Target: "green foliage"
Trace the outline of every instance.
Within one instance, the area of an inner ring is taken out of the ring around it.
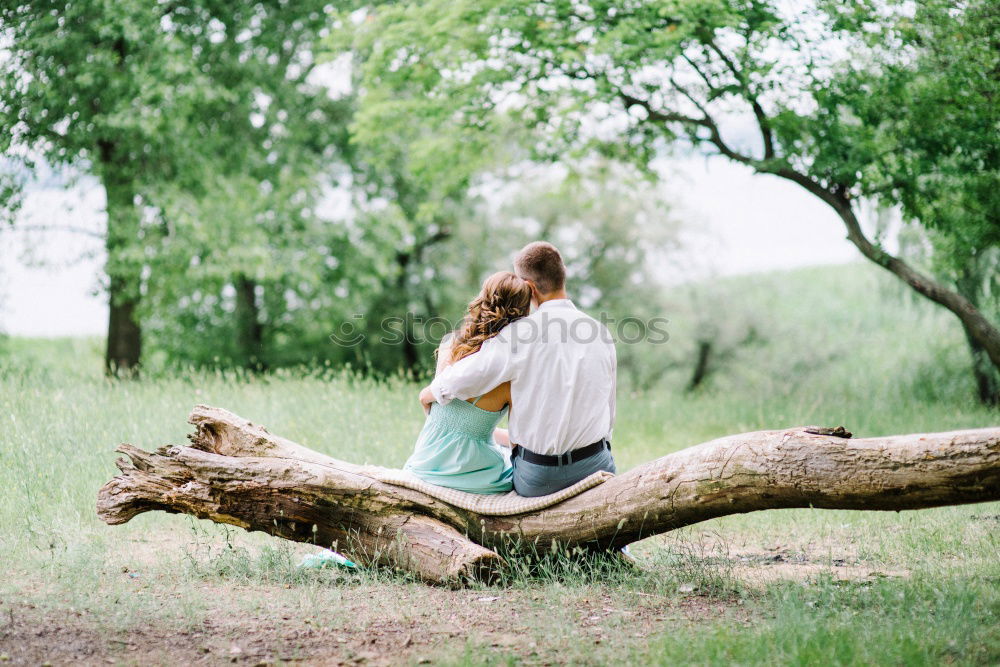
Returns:
[[[383,102],[397,89],[424,91],[415,113],[439,133],[496,129],[500,116],[529,125],[553,156],[597,147],[645,165],[666,141],[680,136],[775,174],[790,168],[824,186],[902,204],[912,219],[925,220],[928,227],[948,227],[943,211],[966,211],[965,237],[974,247],[995,244],[997,157],[996,77],[986,75],[997,67],[997,13],[988,1],[921,3],[913,15],[905,3],[821,3],[805,6],[738,0],[664,0],[637,4],[610,2],[540,4],[529,0],[454,2],[423,0],[377,8],[364,22],[343,21],[332,40],[350,44],[366,55],[362,80],[367,94],[355,123],[367,137],[378,134],[387,115],[395,112]],[[724,127],[742,119],[752,123],[758,136]]]
[[[277,156],[283,166],[291,161],[280,150],[294,151],[297,158],[334,148],[344,125],[344,103],[328,99],[324,90],[310,82],[312,41],[324,31],[326,20],[322,3],[309,2],[279,7],[247,2],[174,5],[132,1],[97,2],[32,2],[7,5],[0,12],[0,26],[7,41],[6,60],[0,84],[0,149],[5,154],[29,153],[52,165],[69,164],[107,176],[114,168],[129,165],[129,178],[141,184],[144,193],[166,180],[196,187],[207,169],[271,173]]]
[[[874,11],[849,11],[833,4],[836,29],[865,37],[866,49],[841,65],[822,96],[822,106],[839,112],[829,120],[837,127],[830,132],[846,138],[818,148],[825,153],[848,156],[843,169],[854,172],[860,193],[901,206],[904,216],[933,231],[937,260],[945,269],[958,270],[968,259],[1000,245],[1000,149],[995,137],[1000,123],[1000,109],[995,101],[1000,92],[1000,80],[993,75],[1000,67],[997,37],[1000,32],[1000,13],[993,3],[980,0],[958,3],[938,0],[916,4],[913,14],[901,12],[886,19]]]
[[[322,2],[159,3],[99,0],[91,2],[28,2],[0,7],[0,32],[4,40],[4,67],[0,80],[0,152],[12,158],[6,179],[0,183],[0,207],[10,211],[19,202],[17,184],[40,163],[97,175],[106,193],[109,290],[113,305],[134,304],[149,294],[154,303],[125,318],[172,317],[164,307],[196,292],[185,270],[211,246],[213,274],[254,279],[275,273],[283,252],[312,240],[295,227],[310,216],[304,202],[315,197],[322,177],[345,151],[350,98],[334,98],[315,79],[314,43],[326,32],[326,5]],[[243,234],[278,239],[247,253]],[[138,340],[129,346],[138,353]]]
[[[114,298],[141,298],[138,311],[154,361],[263,368],[322,360],[385,372],[427,368],[434,340],[410,321],[442,315],[454,322],[484,274],[507,266],[506,255],[531,238],[550,235],[567,252],[573,290],[586,308],[642,318],[664,310],[651,268],[664,262],[678,235],[651,183],[621,165],[647,170],[651,159],[673,145],[706,147],[756,169],[796,180],[824,199],[874,197],[930,229],[930,264],[953,280],[971,301],[986,310],[997,296],[996,143],[995,68],[996,12],[985,2],[883,3],[818,3],[808,6],[741,0],[661,0],[649,3],[414,0],[359,9],[314,3],[23,3],[0,10],[6,57],[0,83],[0,148],[8,159],[0,194],[11,212],[33,159],[92,172],[102,180],[108,195],[108,270]],[[499,210],[478,192],[523,181],[534,164],[559,159],[570,174],[518,192]],[[352,69],[352,93],[332,97],[315,74],[330,61]],[[364,314],[362,346],[335,346],[328,337],[354,321]],[[641,356],[622,364],[653,379],[687,357],[661,365]],[[330,220],[316,213],[334,195],[347,198],[349,212]],[[753,327],[728,327],[731,348]],[[742,318],[704,317],[709,330]],[[412,342],[389,346],[402,333]]]
[[[323,286],[338,285],[346,256],[352,252],[344,228],[316,215],[315,176],[288,172],[272,180],[261,182],[249,177],[206,177],[213,193],[206,197],[179,190],[171,193],[171,206],[164,214],[157,250],[150,257],[149,291],[142,307],[151,350],[177,363],[238,365],[274,364],[282,353],[282,341],[276,339],[278,325],[303,308],[322,311],[315,300],[323,297],[326,305],[336,298],[332,290],[326,292]],[[251,318],[260,328],[260,341],[243,341],[242,317]],[[250,295],[239,292],[238,287],[244,286]],[[309,359],[300,357],[291,361],[303,362]]]
[[[519,165],[521,176],[498,175],[425,208],[429,192],[398,173],[384,181],[376,174],[379,197],[353,191],[354,212],[344,219],[329,220],[300,216],[281,207],[296,196],[276,190],[268,198],[272,206],[256,200],[256,184],[247,180],[245,190],[203,200],[191,195],[175,208],[169,226],[191,225],[189,235],[165,235],[156,256],[150,291],[145,301],[147,331],[157,362],[218,366],[244,365],[237,339],[239,298],[232,275],[240,266],[256,268],[250,275],[257,290],[260,321],[265,324],[260,359],[263,366],[276,367],[318,362],[350,366],[384,376],[401,370],[422,374],[434,366],[432,353],[442,335],[457,325],[486,274],[509,269],[512,254],[530,240],[544,236],[559,244],[569,264],[571,292],[581,305],[592,313],[644,321],[662,315],[664,304],[654,266],[678,248],[676,223],[669,219],[669,206],[642,176],[620,164],[596,163],[569,172],[540,165]],[[642,367],[657,351],[650,346],[629,346],[623,353],[622,366]],[[197,225],[202,218],[216,221],[212,227]],[[275,219],[295,222],[282,228]],[[655,377],[656,363],[646,369]],[[245,224],[266,215],[258,224]],[[157,275],[172,277],[158,282]]]
[[[599,153],[646,168],[666,148],[679,146],[714,152],[759,171],[791,180],[834,208],[870,259],[888,267],[891,259],[879,246],[870,247],[857,222],[857,200],[868,197],[884,207],[899,206],[905,218],[928,229],[933,251],[929,266],[989,316],[995,311],[1000,240],[1000,157],[996,135],[1000,122],[997,70],[998,12],[989,0],[921,2],[789,3],[753,0],[661,0],[636,4],[611,1],[538,3],[533,0],[414,0],[375,7],[363,20],[341,20],[330,43],[350,45],[365,57],[360,86],[365,92],[353,125],[372,142],[395,109],[390,100],[400,90],[412,101],[407,110],[429,128],[421,136],[449,137],[454,149],[437,161],[462,167],[462,150],[475,142],[468,133],[495,133],[509,127],[522,128],[530,156],[560,160]],[[990,366],[981,341],[970,339],[978,376]],[[986,388],[982,400],[995,400],[999,393]]]

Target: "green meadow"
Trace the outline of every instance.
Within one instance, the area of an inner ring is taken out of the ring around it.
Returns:
[[[768,511],[713,520],[634,544],[637,568],[552,557],[530,566],[515,562],[497,585],[454,590],[427,586],[388,571],[299,570],[295,565],[314,548],[182,516],[151,512],[115,528],[101,523],[94,512],[96,490],[115,474],[113,448],[123,441],[148,449],[185,441],[187,412],[198,402],[226,407],[308,447],[350,461],[399,466],[405,461],[422,421],[415,383],[401,378],[376,380],[325,368],[257,374],[152,368],[140,381],[107,380],[101,373],[102,340],[15,340],[0,343],[0,661],[108,664],[244,663],[625,664],[987,665],[1000,663],[1000,502],[889,514],[805,509]],[[913,297],[892,278],[867,265],[844,265],[738,278],[742,316],[752,312],[759,339],[723,357],[703,387],[686,393],[680,370],[643,391],[621,386],[614,447],[620,469],[726,434],[806,424],[844,425],[858,437],[996,426],[1000,413],[975,403],[962,332],[952,315]],[[689,341],[693,310],[679,295],[664,355]]]

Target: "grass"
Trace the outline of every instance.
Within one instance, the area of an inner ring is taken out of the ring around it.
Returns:
[[[915,577],[900,581],[840,582],[826,576],[805,584],[783,583],[775,586],[756,604],[766,621],[747,627],[716,623],[686,634],[685,641],[660,641],[641,657],[663,663],[686,662],[725,664],[781,664],[838,665],[901,664],[905,665],[950,663],[969,664],[995,664],[1000,654],[1000,592],[996,589],[997,578],[985,576]]]
[[[275,373],[256,377],[222,372],[158,373],[136,382],[107,381],[99,374],[100,340],[6,340],[0,356],[0,656],[26,662],[110,659],[125,663],[324,660],[508,664],[521,662],[747,664],[995,664],[1000,661],[1000,503],[898,513],[784,510],[725,517],[636,544],[640,569],[553,555],[532,571],[515,561],[500,585],[459,591],[431,588],[387,572],[299,571],[294,564],[311,548],[179,516],[146,513],[123,526],[107,527],[94,517],[94,493],[114,474],[112,448],[124,440],[148,449],[185,440],[187,412],[194,403],[221,404],[313,449],[356,462],[402,465],[422,421],[412,384],[399,380],[377,382],[328,371]],[[739,348],[722,362],[703,391],[685,394],[680,373],[645,393],[621,389],[615,453],[621,469],[723,434],[801,424],[844,425],[860,436],[997,425],[1000,415],[974,404],[961,331],[946,313],[910,297],[889,278],[864,265],[801,270],[721,283],[735,313],[754,320],[761,342]],[[683,351],[696,315],[677,301],[671,344]]]

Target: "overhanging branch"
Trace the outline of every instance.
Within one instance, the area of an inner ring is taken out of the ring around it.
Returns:
[[[618,96],[627,107],[635,105],[645,109],[648,119],[665,124],[675,123],[683,125],[694,142],[707,143],[713,146],[723,155],[737,162],[751,166],[756,163],[753,159],[734,150],[726,143],[716,122],[704,109],[701,105],[697,105],[704,115],[700,118],[676,112],[655,109],[649,101],[638,98],[624,91],[619,89]],[[697,136],[695,128],[704,128],[708,130],[709,136],[707,140]]]
[[[708,40],[707,45],[720,59],[735,78],[739,85],[744,97],[750,105],[758,125],[764,148],[764,160],[770,160],[775,157],[774,139],[770,121],[759,102],[758,97],[745,73],[731,60],[713,40]]]

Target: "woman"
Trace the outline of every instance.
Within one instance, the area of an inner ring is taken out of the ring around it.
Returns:
[[[509,448],[506,430],[495,428],[510,407],[510,383],[504,383],[483,395],[467,401],[453,400],[446,405],[432,404],[414,451],[404,468],[423,480],[433,484],[473,493],[485,494],[506,492],[512,490],[512,473],[509,450],[502,448],[498,442]],[[443,341],[437,352],[437,373],[466,356],[476,353],[485,341],[496,335],[508,324],[528,314],[530,306],[530,287],[511,272],[499,272],[486,279],[479,295],[469,304],[468,313],[461,328]]]

